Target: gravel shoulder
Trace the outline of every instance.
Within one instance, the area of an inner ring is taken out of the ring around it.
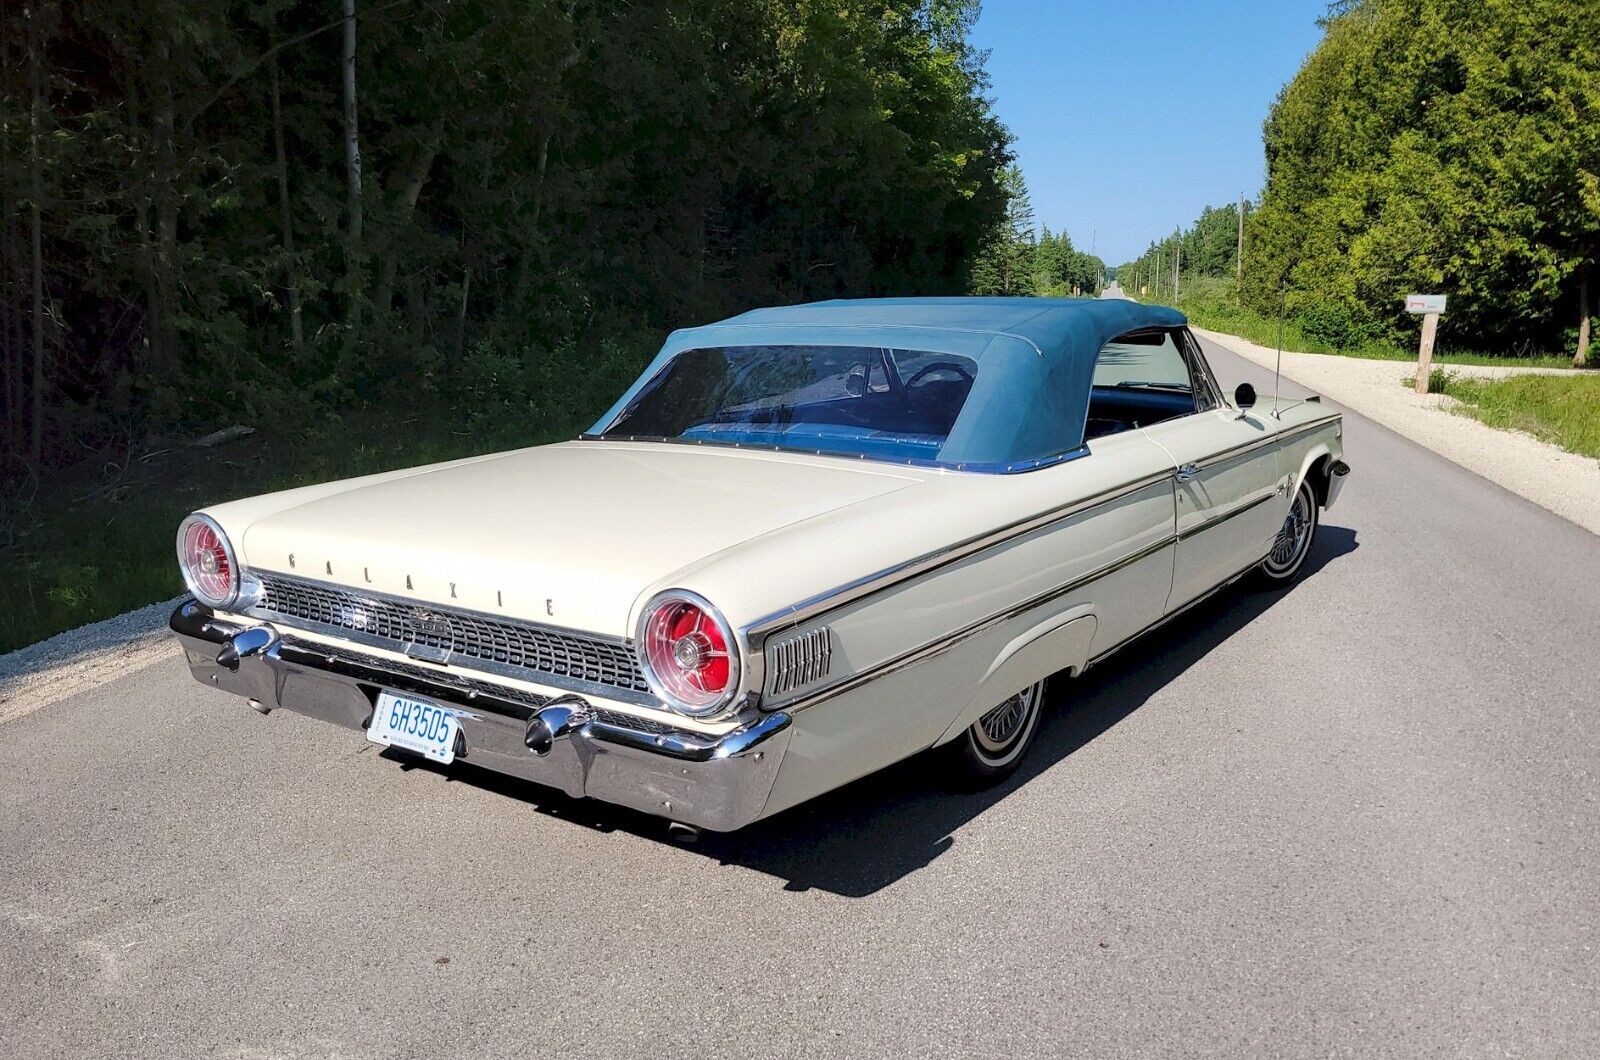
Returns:
[[[179,646],[167,631],[167,620],[180,598],[175,598],[65,632],[0,657],[0,725],[111,680],[142,669],[180,652]]]
[[[1521,432],[1496,429],[1464,416],[1448,413],[1452,400],[1442,395],[1418,395],[1399,383],[1409,370],[1406,363],[1284,351],[1281,372],[1287,378],[1381,424],[1465,468],[1586,529],[1600,535],[1600,462],[1566,451]],[[1271,371],[1278,352],[1234,336],[1193,328],[1195,333]],[[1450,372],[1477,378],[1501,378],[1516,374],[1562,374],[1568,370],[1449,365]]]

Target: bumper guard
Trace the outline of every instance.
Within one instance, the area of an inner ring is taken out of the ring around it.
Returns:
[[[762,716],[727,734],[711,737],[595,706],[577,695],[546,697],[448,672],[437,671],[296,637],[271,625],[219,617],[195,600],[187,600],[172,615],[169,624],[184,648],[195,679],[244,697],[262,713],[279,708],[361,731],[370,723],[378,691],[388,689],[424,696],[452,710],[460,721],[456,757],[473,765],[554,787],[573,797],[591,797],[708,830],[729,832],[761,817],[791,734],[791,715],[780,712]]]

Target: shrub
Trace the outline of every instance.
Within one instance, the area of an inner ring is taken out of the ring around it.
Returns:
[[[1381,328],[1361,311],[1341,302],[1312,302],[1300,309],[1295,318],[1298,330],[1311,339],[1342,351],[1359,349],[1380,336]]]

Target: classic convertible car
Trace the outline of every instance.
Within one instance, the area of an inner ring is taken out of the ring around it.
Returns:
[[[640,378],[586,435],[572,441],[216,504],[185,519],[178,531],[178,558],[192,596],[171,617],[196,679],[247,698],[262,713],[281,707],[365,732],[366,739],[443,763],[461,761],[707,829],[734,830],[931,747],[955,777],[988,783],[1014,770],[1036,732],[1047,677],[1076,674],[1212,592],[1248,575],[1270,584],[1294,578],[1345,478],[1341,419],[1314,399],[1261,409],[1247,384],[1226,400],[1178,311],[1131,302],[1023,299],[878,299],[770,308],[674,333]]]

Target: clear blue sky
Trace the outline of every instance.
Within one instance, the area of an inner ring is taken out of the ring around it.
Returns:
[[[986,0],[973,37],[977,46],[988,50],[996,111],[1011,131],[1039,222],[1056,231],[1065,228],[1080,249],[1089,250],[1093,233],[1096,252],[1112,266],[1134,258],[1155,237],[1191,222],[1204,207],[1256,196],[1265,177],[1260,126],[1275,95],[1321,38],[1316,21],[1327,9],[1327,0],[1139,0],[1090,4],[1081,0]]]

